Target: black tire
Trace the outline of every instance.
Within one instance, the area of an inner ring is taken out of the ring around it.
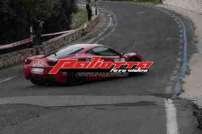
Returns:
[[[130,58],[129,61],[137,61],[138,62],[143,60],[137,57],[132,57],[134,58]]]
[[[33,83],[32,84],[40,86],[44,86],[45,85],[44,81],[37,79],[31,79],[29,80]]]
[[[77,85],[81,84],[85,82],[83,78],[80,78],[78,77],[76,72],[68,72],[68,75],[66,80],[66,84],[72,86],[73,85]]]
[[[129,61],[134,61],[139,62],[143,60],[137,57],[132,57],[134,58],[129,59]],[[131,77],[132,76],[143,75],[145,73],[129,73],[128,76]]]

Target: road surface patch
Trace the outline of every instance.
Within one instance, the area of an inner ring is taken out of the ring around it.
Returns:
[[[32,96],[16,97],[12,97],[0,98],[0,105],[7,104],[26,104],[42,106],[48,107],[51,106],[77,106],[96,105],[106,105],[115,104],[132,103],[150,101],[154,102],[161,103],[163,102],[163,98],[161,98],[150,96],[77,96],[71,95],[73,96]]]

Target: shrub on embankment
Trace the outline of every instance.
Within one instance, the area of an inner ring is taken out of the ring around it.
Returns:
[[[0,3],[0,44],[3,44],[8,43],[26,38],[30,35],[30,26],[33,26],[33,28],[35,32],[39,29],[40,25],[43,26],[42,31],[44,33],[56,32],[64,30],[69,30],[71,25],[71,19],[72,13],[76,11],[76,7],[75,0],[1,0]]]

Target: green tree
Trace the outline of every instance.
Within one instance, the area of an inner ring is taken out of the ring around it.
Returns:
[[[43,23],[46,20],[53,14],[53,10],[55,3],[55,1],[53,0],[18,0],[22,3],[23,7],[24,8],[27,15],[27,18],[30,28],[32,27],[35,35],[34,40],[34,44],[40,44],[41,40],[41,37],[40,37],[42,33]]]
[[[40,29],[40,23],[44,21],[44,26],[43,30],[44,33],[51,32],[55,32],[64,30],[68,30],[70,28],[71,20],[71,16],[72,12],[76,11],[76,9],[75,0],[1,0],[0,3],[0,44],[6,43],[22,39],[29,36],[30,32],[29,33],[30,26],[34,26],[33,27],[35,34],[39,34],[43,31]]]

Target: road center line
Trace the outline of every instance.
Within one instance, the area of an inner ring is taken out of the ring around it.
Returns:
[[[0,84],[11,80],[17,77],[15,76],[11,76],[13,77],[9,77],[2,80],[0,80]]]
[[[172,100],[170,99],[166,99],[165,102],[166,117],[167,121],[166,126],[167,124],[167,134],[179,134],[178,128],[177,117],[177,113],[176,108]]]

